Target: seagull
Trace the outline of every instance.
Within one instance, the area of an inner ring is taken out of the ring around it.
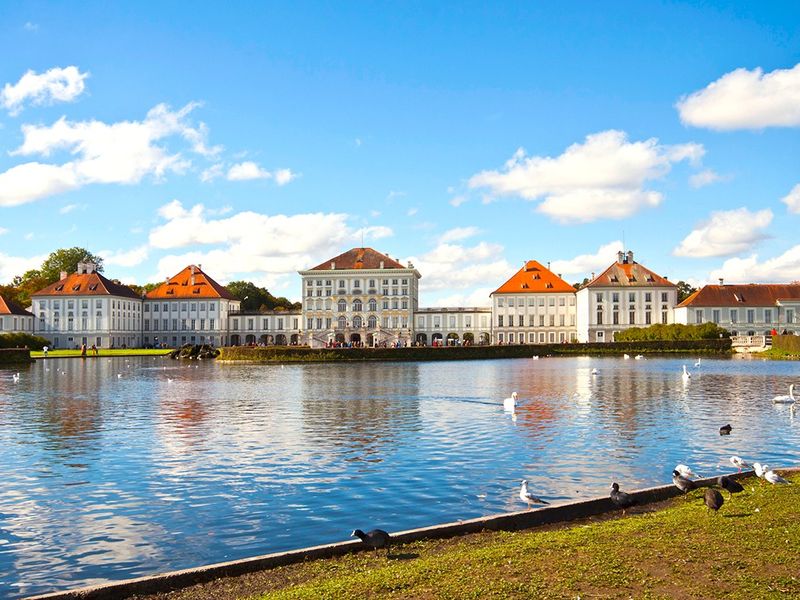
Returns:
[[[688,479],[691,478],[696,478],[699,476],[693,472],[687,465],[681,464],[676,465],[674,470],[678,472],[681,476]]]
[[[523,480],[521,484],[519,495],[520,499],[528,504],[529,509],[531,508],[531,504],[540,504],[549,505],[549,503],[533,495],[528,489],[528,484],[527,480]]]
[[[719,486],[729,492],[729,498],[732,498],[732,493],[738,493],[744,491],[744,489],[742,485],[726,476],[718,476],[717,482]]]
[[[386,531],[379,529],[374,529],[366,533],[359,529],[357,529],[352,532],[351,537],[357,537],[368,546],[372,548],[377,552],[378,549],[386,548],[388,556],[388,547],[391,541],[391,536]]]
[[[682,365],[683,369],[682,378],[684,382],[688,382],[691,378],[691,375],[687,370],[686,364]]]
[[[772,470],[766,470],[763,476],[765,480],[773,484],[790,484],[790,482],[776,473]]]
[[[794,384],[790,384],[789,389],[789,395],[779,395],[774,397],[772,401],[776,404],[794,404],[797,400],[793,394]]]
[[[712,510],[716,513],[722,506],[724,502],[723,496],[715,489],[709,488],[705,490],[704,499],[705,505],[707,506],[707,510]]]
[[[696,362],[695,361],[694,367],[699,368],[701,365],[701,359],[699,356]]]
[[[727,424],[721,427],[720,426],[719,433],[721,435],[728,435],[730,434],[732,430],[732,426],[729,424]]]
[[[764,479],[765,473],[766,473],[768,469],[767,465],[763,465],[757,462],[753,464],[753,466],[756,474],[758,478]]]
[[[675,486],[684,494],[696,488],[696,484],[694,482],[681,475],[679,471],[673,469],[672,476],[672,480]]]
[[[511,396],[503,400],[504,410],[509,411],[514,411],[516,406],[518,397],[517,392],[512,392]]]
[[[623,516],[627,508],[636,504],[637,502],[636,498],[625,492],[619,491],[619,483],[613,482],[611,488],[610,497],[613,504],[619,508],[623,508]]]
[[[739,472],[741,472],[743,468],[747,468],[752,466],[751,464],[745,461],[741,458],[737,456],[731,456],[729,460],[733,465],[737,467]]]
[[[18,373],[14,374],[13,373],[12,378],[14,383],[18,383],[20,379],[20,374]]]

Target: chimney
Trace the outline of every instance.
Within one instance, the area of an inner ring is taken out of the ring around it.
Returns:
[[[190,268],[191,275],[194,275],[196,271],[196,267],[193,265],[191,265]]]
[[[202,265],[200,264],[198,264],[197,269],[198,267],[198,272],[201,272],[202,270]]]
[[[593,281],[595,278],[595,272],[592,272],[591,275],[591,279],[589,280]]]
[[[634,252],[629,250],[627,253],[627,263],[629,264],[633,264],[634,260]]]
[[[617,260],[618,264],[623,264],[624,260],[624,252],[622,251],[618,251],[617,256]]]
[[[66,279],[67,275],[67,272],[65,271],[61,271],[60,274],[60,280],[62,280]]]
[[[547,268],[549,271],[551,267],[551,263],[549,260],[547,263]]]
[[[722,286],[724,285],[724,280],[723,278],[719,278],[719,285]]]
[[[335,270],[336,266],[335,268],[336,263],[332,261],[331,264],[330,268],[331,270]]]
[[[562,274],[560,273],[558,274],[557,275],[560,280],[562,278]]]
[[[384,261],[380,261],[379,266],[380,269],[384,269]]]

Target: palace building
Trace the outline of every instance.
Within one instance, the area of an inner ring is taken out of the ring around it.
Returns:
[[[9,333],[26,333],[33,334],[34,330],[34,315],[9,299],[0,296],[0,334]]]

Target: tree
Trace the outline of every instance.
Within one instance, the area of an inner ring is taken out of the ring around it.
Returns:
[[[241,302],[241,311],[264,311],[284,309],[284,310],[299,309],[301,303],[293,303],[284,297],[274,297],[267,289],[256,286],[254,283],[247,281],[233,281],[225,286],[231,294]]]
[[[683,281],[678,281],[676,285],[678,289],[678,304],[687,298],[693,293],[697,291],[697,288],[692,287],[691,285]]]
[[[581,283],[576,283],[572,284],[575,289],[577,290],[588,284],[590,280],[588,280],[590,279],[585,277]]]

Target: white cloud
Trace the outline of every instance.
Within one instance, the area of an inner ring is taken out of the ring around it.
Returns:
[[[425,306],[434,307],[487,307],[491,306],[491,300],[490,295],[496,288],[481,287],[466,293],[458,293],[439,297]]]
[[[470,226],[468,227],[464,227],[454,228],[447,231],[439,237],[439,241],[444,243],[463,240],[478,234],[480,230],[476,227]]]
[[[0,235],[3,235],[9,232],[10,231],[6,228],[0,227]]]
[[[692,143],[670,146],[660,145],[656,138],[630,143],[623,131],[609,130],[587,136],[584,142],[573,144],[557,157],[526,156],[524,149],[518,149],[502,170],[484,171],[471,177],[469,181],[470,188],[488,188],[493,195],[520,196],[529,200],[543,199],[536,209],[563,223],[588,222],[603,218],[621,219],[632,215],[644,208],[656,206],[663,200],[661,193],[644,189],[645,182],[663,177],[669,172],[673,163],[686,160],[696,165],[705,152],[702,145]]]
[[[418,212],[418,208],[414,207],[407,209],[407,216],[411,217],[416,215]]]
[[[218,163],[207,168],[201,172],[200,177],[201,182],[206,183],[210,182],[220,177],[224,174],[224,164]]]
[[[187,116],[198,105],[192,102],[175,112],[162,104],[151,109],[143,121],[126,121],[110,124],[97,121],[70,122],[63,117],[50,126],[22,125],[24,139],[22,145],[10,154],[14,156],[40,155],[46,158],[59,151],[68,151],[74,159],[59,165],[31,162],[17,165],[0,174],[0,206],[14,206],[95,183],[135,184],[150,175],[160,179],[168,172],[182,173],[190,164],[179,152],[171,153],[158,142],[177,135],[190,141],[196,151],[198,130],[187,123]]]
[[[773,216],[772,210],[767,209],[756,212],[751,212],[745,208],[740,208],[734,210],[713,212],[709,221],[702,224],[688,235],[673,251],[674,255],[694,258],[728,256],[749,250],[757,243],[767,237],[763,231],[771,223]]]
[[[279,169],[274,172],[275,181],[277,185],[282,186],[292,181],[298,177],[298,174],[294,173],[289,169]]]
[[[725,178],[711,169],[706,169],[690,176],[689,181],[692,188],[700,188],[724,180]]]
[[[792,189],[786,196],[781,199],[782,202],[786,204],[789,212],[793,213],[800,214],[800,184],[796,184]]]
[[[727,283],[780,283],[800,280],[800,245],[796,245],[777,257],[759,262],[758,255],[754,254],[746,258],[733,258],[726,260],[720,268],[710,273],[710,278],[713,282],[723,277]]]
[[[26,31],[33,32],[37,32],[39,29],[39,25],[30,21],[25,23],[23,27]]]
[[[85,210],[88,206],[84,204],[81,205],[77,204],[68,204],[59,209],[59,214],[67,214],[76,210]]]
[[[463,196],[454,196],[449,202],[450,205],[457,208],[466,202],[467,202],[467,199]]]
[[[800,63],[789,69],[780,69],[764,74],[760,67],[750,71],[742,67],[724,75],[704,88],[680,99],[676,106],[682,122],[688,125],[718,130],[759,129],[767,127],[800,127]]]
[[[13,116],[18,115],[23,109],[26,102],[35,105],[41,105],[52,104],[56,102],[70,102],[76,99],[85,89],[84,81],[90,73],[81,73],[77,67],[73,66],[63,68],[52,68],[43,73],[38,74],[31,70],[27,71],[16,84],[6,83],[0,93],[0,104]]]
[[[227,174],[227,179],[233,181],[240,181],[258,179],[268,179],[272,177],[272,173],[262,168],[256,163],[252,161],[245,161],[231,166]]]
[[[565,280],[572,281],[572,279],[587,277],[593,272],[598,273],[604,270],[617,260],[617,252],[624,250],[622,242],[618,240],[615,240],[599,247],[595,254],[587,254],[579,255],[567,260],[556,260],[551,262],[551,271],[562,276]]]
[[[104,265],[126,267],[133,267],[143,263],[149,256],[148,245],[143,245],[127,251],[113,251],[107,250],[97,253],[104,258]]]
[[[26,271],[39,268],[48,255],[35,256],[27,258],[23,257],[10,256],[0,252],[0,282],[10,282],[15,276],[24,274]]]
[[[409,259],[424,276],[420,284],[422,290],[428,291],[443,290],[461,290],[483,285],[487,282],[501,282],[515,271],[502,256],[503,246],[481,242],[471,247],[454,244],[441,243],[428,253]]]
[[[340,253],[343,246],[360,242],[363,233],[365,241],[381,239],[392,235],[392,229],[382,226],[373,226],[353,230],[348,224],[349,215],[337,213],[312,213],[292,215],[269,215],[248,211],[233,214],[224,218],[213,218],[202,204],[186,208],[177,199],[159,208],[158,215],[167,222],[150,230],[149,241],[150,247],[171,250],[195,245],[218,246],[207,251],[195,251],[183,254],[166,256],[159,261],[157,278],[173,274],[191,262],[200,263],[223,282],[236,274],[255,273],[271,285],[286,277],[296,277],[296,271],[314,266],[326,258]]]

